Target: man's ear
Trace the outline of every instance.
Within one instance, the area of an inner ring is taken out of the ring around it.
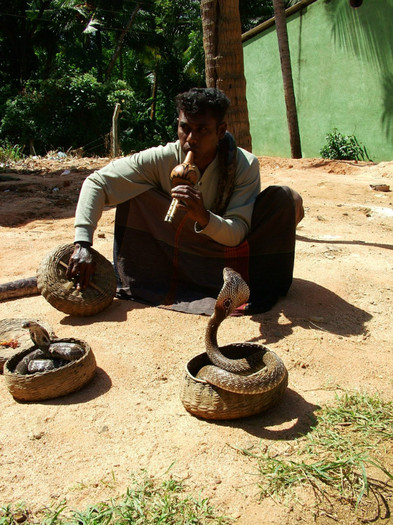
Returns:
[[[227,123],[225,122],[223,122],[219,124],[217,129],[217,133],[219,140],[223,139],[226,131],[227,129]]]

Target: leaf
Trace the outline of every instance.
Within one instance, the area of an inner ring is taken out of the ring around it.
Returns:
[[[102,24],[101,22],[95,19],[91,19],[86,27],[83,32],[85,34],[91,34],[96,32],[96,31],[100,28],[96,26],[101,26]]]

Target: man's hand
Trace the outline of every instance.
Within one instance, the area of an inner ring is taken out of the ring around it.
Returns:
[[[207,226],[210,217],[208,211],[205,209],[201,192],[188,185],[180,185],[173,188],[171,192],[172,198],[176,198],[179,202],[178,207],[187,211],[189,217],[193,220],[197,222],[202,229]]]
[[[70,258],[66,274],[68,279],[74,279],[77,290],[82,290],[87,287],[92,276],[95,270],[95,265],[89,245],[87,243],[82,246],[82,244],[76,243],[75,248]]]

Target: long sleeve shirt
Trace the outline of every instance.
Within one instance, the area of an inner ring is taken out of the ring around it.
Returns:
[[[185,155],[180,146],[180,141],[152,148],[114,161],[92,174],[84,181],[80,194],[75,217],[75,242],[85,241],[93,244],[93,235],[105,206],[117,205],[153,188],[170,195],[171,191],[170,173],[174,167],[184,161]],[[209,223],[203,230],[195,226],[195,232],[209,236],[218,243],[228,246],[237,246],[247,235],[250,226],[254,202],[260,191],[259,163],[257,157],[239,147],[237,153],[237,166],[235,178],[235,187],[226,211],[222,217],[209,211]],[[205,170],[198,184],[198,188],[202,195],[205,207],[208,211],[213,205],[216,196],[218,180],[218,162],[216,157]]]

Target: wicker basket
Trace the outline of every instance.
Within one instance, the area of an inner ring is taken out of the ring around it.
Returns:
[[[66,271],[70,257],[74,250],[74,244],[66,244],[59,247],[47,255],[40,265],[37,272],[37,285],[40,292],[53,307],[65,313],[76,316],[89,316],[94,315],[106,308],[111,304],[116,293],[116,279],[112,265],[106,258],[93,249],[91,250],[96,267],[93,279],[88,287],[81,291],[76,290],[72,282],[66,276]]]
[[[73,392],[84,386],[94,375],[96,368],[96,362],[95,357],[90,347],[86,342],[72,338],[55,339],[57,341],[76,343],[82,346],[85,350],[85,354],[79,359],[70,362],[64,366],[57,369],[39,373],[22,375],[15,372],[15,369],[20,360],[37,347],[33,346],[18,353],[6,361],[4,368],[4,376],[6,385],[9,391],[15,399],[23,401],[38,401],[56,398]]]
[[[272,407],[281,399],[288,385],[288,373],[286,372],[281,382],[270,391],[258,394],[243,394],[233,393],[212,385],[201,379],[196,378],[197,374],[202,367],[211,363],[206,353],[202,353],[190,360],[186,366],[184,380],[180,396],[183,404],[187,411],[194,415],[205,419],[216,420],[226,420],[246,417],[258,414]],[[240,346],[247,346],[246,342],[244,345],[236,344],[236,348],[232,345],[228,345],[219,349],[225,354],[230,354],[231,349],[235,349],[237,353]]]
[[[48,332],[51,338],[55,338],[56,337],[51,326],[42,321],[34,319],[26,319],[11,318],[0,320],[0,342],[16,341],[18,345],[16,348],[0,345],[0,373],[2,373],[5,362],[14,355],[32,346],[32,342],[29,330],[22,327],[23,324],[30,321],[35,321],[42,325]]]

